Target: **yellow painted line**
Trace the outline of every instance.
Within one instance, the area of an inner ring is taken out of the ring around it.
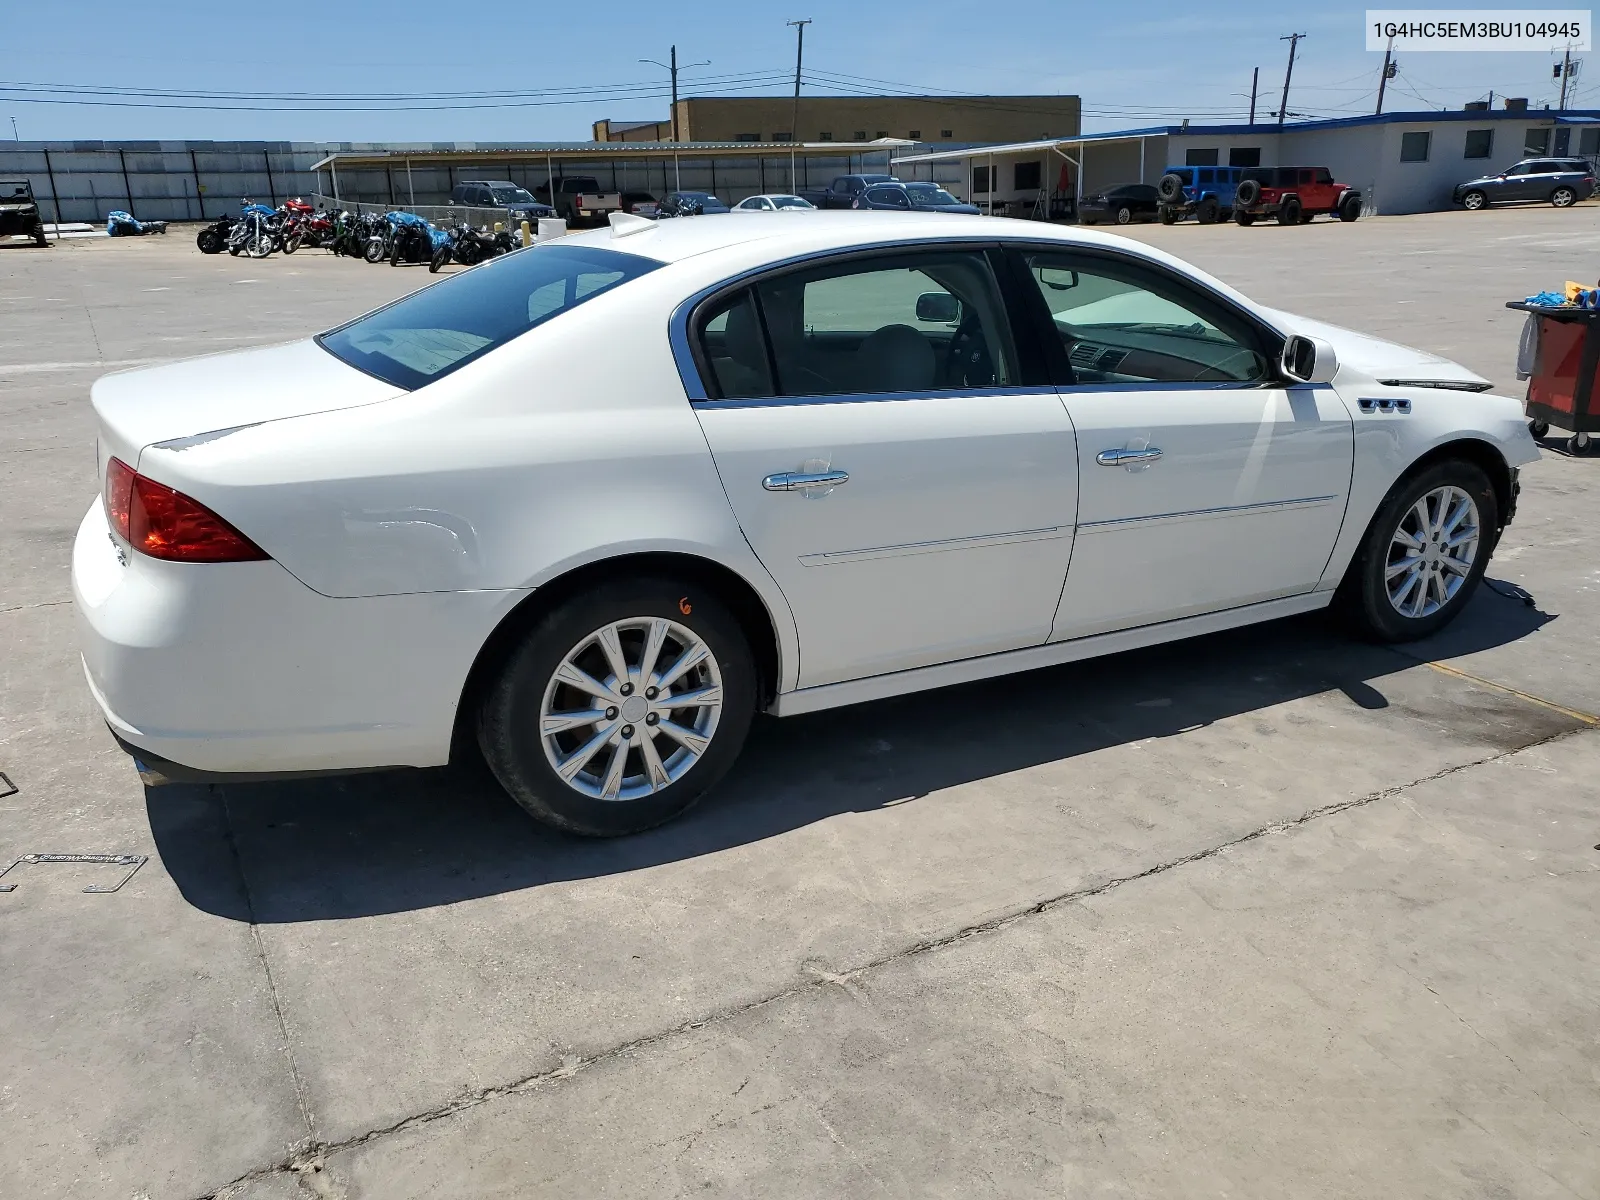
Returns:
[[[1511,695],[1533,704],[1563,715],[1589,726],[1600,726],[1600,716],[1571,709],[1505,685],[1482,678],[1441,663],[1429,661],[1424,664],[1439,672],[1453,676],[1479,686]]]

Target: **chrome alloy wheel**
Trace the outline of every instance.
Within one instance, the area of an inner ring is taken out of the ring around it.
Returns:
[[[1478,507],[1468,492],[1454,486],[1442,486],[1426,493],[1405,513],[1391,539],[1385,570],[1385,585],[1391,605],[1402,616],[1412,618],[1429,617],[1451,601],[1470,574],[1478,552],[1481,534]]]
[[[681,778],[707,752],[723,710],[721,669],[707,644],[687,627],[661,617],[635,617],[614,622],[588,633],[563,659],[546,687],[540,709],[540,740],[550,766],[569,787],[593,799],[627,801],[649,796]]]

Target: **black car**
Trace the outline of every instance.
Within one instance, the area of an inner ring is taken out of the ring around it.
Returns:
[[[1137,184],[1125,184],[1108,189],[1104,192],[1084,197],[1079,208],[1079,223],[1086,224],[1111,223],[1124,225],[1139,221],[1154,221],[1159,219],[1160,197],[1155,185]]]
[[[852,208],[909,211],[923,211],[973,215],[981,215],[981,210],[974,205],[964,203],[933,182],[896,182],[869,186],[852,203]]]
[[[0,180],[0,238],[15,236],[31,237],[40,248],[48,246],[40,209],[33,195],[30,182],[22,179]]]
[[[709,192],[669,192],[659,204],[659,217],[724,214],[731,212],[729,206]]]

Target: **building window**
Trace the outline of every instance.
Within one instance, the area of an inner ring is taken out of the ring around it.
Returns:
[[[1570,137],[1571,129],[1567,126],[1557,127],[1555,134],[1555,142],[1553,152],[1555,156],[1567,156],[1570,152]]]
[[[953,138],[953,130],[949,129],[941,130],[941,138],[948,139]]]
[[[1216,166],[1219,161],[1219,151],[1214,148],[1205,149],[1197,148],[1186,149],[1185,165],[1192,166]]]
[[[1038,189],[1041,185],[1041,164],[1037,161],[1031,162],[1019,162],[1014,165],[1014,180],[1013,185],[1015,189],[1021,191]]]
[[[1236,167],[1260,167],[1260,158],[1261,152],[1259,147],[1234,147],[1229,150],[1228,165]]]
[[[990,167],[974,167],[972,173],[972,189],[975,194],[987,194],[991,191],[990,180]]]
[[[793,135],[791,131],[774,132],[773,138],[774,142],[788,142],[793,140]]]
[[[866,140],[866,132],[863,130],[854,131],[853,139],[859,142]]]
[[[825,142],[831,142],[833,139],[833,135],[831,131],[824,131],[819,134],[819,140]]]
[[[908,137],[913,140],[921,140],[922,135],[920,130],[909,130]]]
[[[884,130],[878,130],[875,135],[876,138],[885,138],[889,136],[888,132]]]
[[[1543,155],[1549,153],[1550,129],[1546,128],[1529,128],[1525,131],[1523,155]]]
[[[1487,159],[1492,157],[1493,147],[1493,128],[1485,129],[1470,129],[1466,132],[1464,158],[1469,159]]]
[[[739,133],[735,135],[736,142],[760,142],[761,136],[759,132],[753,133]]]
[[[1579,154],[1588,157],[1600,156],[1600,128],[1591,127],[1580,130],[1580,143]]]
[[[1431,145],[1431,131],[1412,131],[1401,133],[1400,162],[1428,162]]]

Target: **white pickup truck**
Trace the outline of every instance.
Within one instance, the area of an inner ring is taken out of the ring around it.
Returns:
[[[564,218],[571,224],[591,220],[604,220],[612,212],[621,210],[622,206],[620,193],[602,191],[595,177],[573,176],[556,180],[552,196],[548,185],[536,189],[536,193],[555,208],[558,216]]]

